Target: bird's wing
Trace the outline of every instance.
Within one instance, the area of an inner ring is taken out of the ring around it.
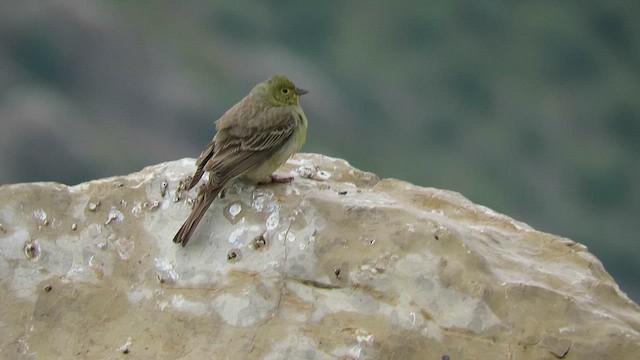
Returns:
[[[240,147],[242,151],[262,151],[274,148],[278,148],[288,140],[293,133],[295,126],[295,120],[293,114],[288,114],[284,121],[278,124],[262,130],[254,131],[241,139]]]
[[[225,129],[224,142],[216,143],[216,150],[214,155],[204,168],[206,171],[210,171],[215,183],[222,184],[245,173],[249,170],[268,160],[274,154],[289,140],[294,132],[296,124],[296,113],[287,109],[278,109],[278,111],[268,111],[262,123],[271,125],[263,128],[232,127]]]
[[[215,139],[213,139],[205,148],[196,161],[197,168],[191,179],[190,183],[187,185],[186,189],[189,190],[195,186],[198,182],[204,173],[204,169],[209,160],[213,157],[215,149]]]

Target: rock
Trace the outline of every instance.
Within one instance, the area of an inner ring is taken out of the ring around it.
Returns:
[[[356,170],[342,160],[311,154],[298,154],[279,171],[298,175],[291,184],[259,186],[236,182],[212,206],[185,249],[170,240],[188,215],[196,191],[182,192],[178,186],[194,169],[192,159],[159,164],[130,175],[98,180],[71,187],[53,183],[4,185],[0,192],[0,357],[16,359],[131,356],[135,358],[227,359],[640,359],[640,308],[626,297],[592,254],[584,246],[567,239],[536,231],[527,225],[474,204],[457,193],[418,186]]]

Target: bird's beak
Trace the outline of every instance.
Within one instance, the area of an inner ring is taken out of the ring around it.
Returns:
[[[309,91],[299,88],[296,88],[295,90],[295,94],[299,96],[303,95],[308,93]]]

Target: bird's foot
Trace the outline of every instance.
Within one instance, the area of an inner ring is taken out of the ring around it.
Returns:
[[[263,185],[275,183],[279,183],[281,184],[286,183],[290,183],[295,178],[292,176],[278,176],[273,174],[263,181],[259,182],[258,185]]]

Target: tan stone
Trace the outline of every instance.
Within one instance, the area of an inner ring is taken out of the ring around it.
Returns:
[[[128,357],[139,359],[443,359],[640,359],[640,309],[622,293],[597,259],[584,246],[567,239],[536,231],[527,225],[473,203],[454,192],[422,187],[356,170],[342,160],[311,154],[298,154],[279,171],[298,175],[292,183],[258,187],[238,182],[216,200],[185,249],[170,241],[188,214],[195,191],[179,192],[180,181],[194,170],[192,158],[151,166],[135,174],[93,181],[71,187],[50,182],[0,186],[0,359],[94,358]]]

